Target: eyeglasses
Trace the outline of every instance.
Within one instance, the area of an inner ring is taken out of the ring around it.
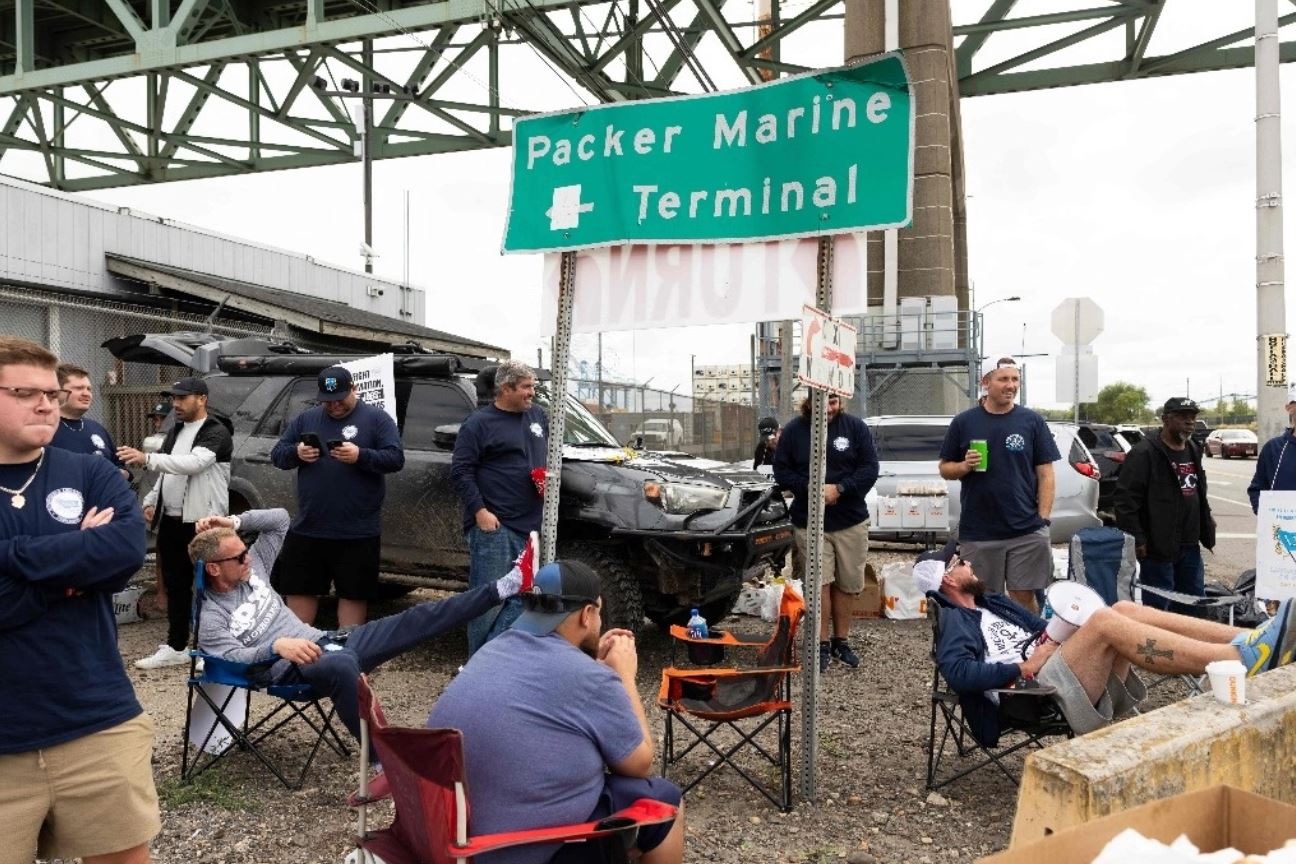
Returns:
[[[544,613],[553,613],[568,612],[585,605],[598,605],[598,599],[579,595],[557,595],[538,593],[527,593],[521,595],[522,605],[527,611],[536,611]]]
[[[0,385],[0,389],[9,392],[18,403],[24,407],[33,407],[39,404],[42,397],[52,404],[65,405],[70,396],[70,391],[66,389],[43,390],[38,388],[14,387]]]
[[[241,552],[236,555],[222,558],[208,560],[206,563],[211,564],[217,564],[232,561],[237,562],[240,566],[246,563],[250,549],[244,548]]]

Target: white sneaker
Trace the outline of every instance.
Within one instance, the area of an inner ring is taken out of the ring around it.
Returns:
[[[189,660],[187,653],[175,649],[166,644],[161,644],[153,655],[135,661],[135,667],[141,669],[154,669],[187,664]]]

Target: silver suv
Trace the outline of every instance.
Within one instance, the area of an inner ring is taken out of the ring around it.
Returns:
[[[878,496],[896,497],[900,486],[946,484],[949,491],[949,532],[936,532],[936,538],[956,537],[960,512],[960,482],[941,480],[938,468],[940,450],[952,417],[937,415],[885,415],[864,418],[874,438],[880,461],[880,477],[866,500],[875,526]],[[1055,463],[1056,493],[1051,518],[1051,542],[1067,542],[1077,530],[1102,524],[1097,512],[1099,470],[1089,451],[1077,436],[1076,428],[1068,424],[1048,423],[1062,457]],[[907,528],[870,528],[870,538],[909,540],[923,539],[920,532]]]

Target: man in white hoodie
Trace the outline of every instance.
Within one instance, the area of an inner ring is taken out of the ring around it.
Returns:
[[[176,421],[158,453],[147,454],[133,447],[119,447],[116,455],[124,463],[158,472],[159,478],[144,499],[144,519],[157,528],[156,555],[167,593],[168,638],[151,656],[135,661],[136,668],[149,669],[188,664],[187,648],[193,576],[186,548],[195,535],[195,524],[207,515],[228,513],[228,491],[233,444],[230,429],[207,412],[208,386],[201,378],[191,377],[177,381],[163,394],[171,397]]]

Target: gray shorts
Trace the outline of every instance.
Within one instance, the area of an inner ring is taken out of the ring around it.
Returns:
[[[1063,657],[1061,651],[1056,651],[1045,663],[1036,677],[1040,684],[1053,687],[1056,691],[1055,698],[1073,732],[1081,736],[1102,727],[1134,710],[1147,695],[1146,687],[1131,668],[1124,682],[1113,673],[1109,674],[1106,690],[1096,706],[1092,703],[1082,685]]]
[[[1046,588],[1053,580],[1053,565],[1048,525],[1034,532],[1005,540],[959,541],[960,554],[970,562],[977,577],[986,584],[989,593],[1002,593],[1006,590],[1033,590]]]

